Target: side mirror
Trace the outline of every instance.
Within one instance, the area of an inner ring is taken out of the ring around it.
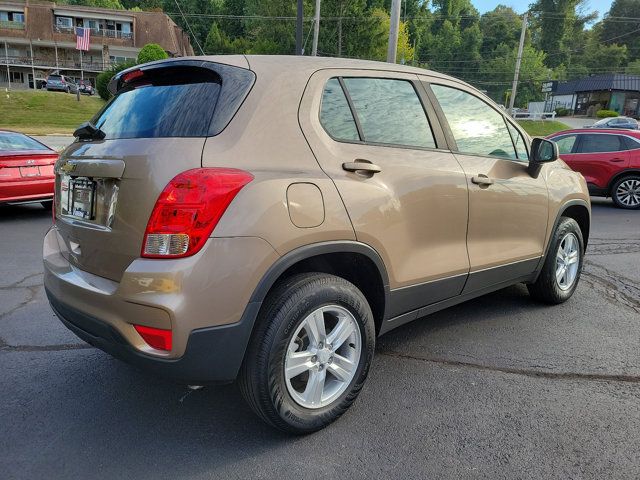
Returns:
[[[531,145],[531,157],[530,162],[537,163],[545,163],[554,161],[559,159],[559,152],[558,145],[554,142],[539,138],[534,138]]]
[[[531,144],[531,152],[528,170],[529,174],[536,179],[544,163],[552,162],[559,159],[559,152],[558,145],[554,142],[539,138],[534,138]]]

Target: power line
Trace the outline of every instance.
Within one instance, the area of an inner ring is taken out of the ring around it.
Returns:
[[[174,0],[176,5],[182,16],[184,21],[188,28],[191,34],[199,48],[202,55],[204,55],[204,51],[197,38],[193,32],[190,25],[187,20],[179,5],[178,0]]]

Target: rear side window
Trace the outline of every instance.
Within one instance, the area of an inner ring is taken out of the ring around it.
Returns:
[[[139,78],[134,84],[121,90],[97,116],[93,123],[105,133],[107,139],[173,137],[202,137],[207,135],[221,87],[221,79],[216,73],[210,70],[186,67],[153,70]]]
[[[626,150],[626,145],[621,141],[621,137],[617,135],[597,134],[583,134],[579,146],[579,153],[593,153],[614,152],[624,150]]]
[[[517,158],[515,148],[503,116],[478,97],[464,91],[449,87],[433,84],[431,87],[442,109],[450,127],[453,136],[456,141],[458,152],[476,155],[503,157],[513,159]]]
[[[640,141],[633,139],[629,137],[622,137],[625,143],[628,150],[639,149],[640,149]]]
[[[0,132],[0,150],[23,151],[34,151],[38,150],[43,151],[49,151],[49,148],[38,142],[22,134],[13,132]]]
[[[335,139],[351,141],[359,141],[359,136],[356,124],[344,93],[338,79],[332,78],[327,83],[324,88],[322,99],[320,115],[320,122],[328,133]]]
[[[431,129],[421,102],[412,84],[406,80],[371,78],[344,78],[345,86],[354,106],[356,114],[360,123],[365,142],[418,147],[435,148],[435,141]]]
[[[571,154],[573,150],[576,140],[576,135],[570,135],[552,139],[558,146],[560,154]]]

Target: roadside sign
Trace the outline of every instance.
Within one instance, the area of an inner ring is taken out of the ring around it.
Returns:
[[[556,90],[556,87],[558,82],[556,81],[547,81],[542,83],[542,93],[550,93]]]

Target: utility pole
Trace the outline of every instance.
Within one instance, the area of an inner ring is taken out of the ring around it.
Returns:
[[[521,33],[517,57],[516,62],[513,82],[511,96],[509,102],[509,110],[508,108],[509,115],[513,116],[513,111],[515,99],[517,92],[518,81],[522,57],[525,38],[528,16],[528,12],[525,12],[523,16]]]
[[[298,0],[297,3],[296,33],[296,55],[302,55],[303,28],[303,0]]]
[[[316,0],[315,6],[314,25],[314,31],[312,49],[312,56],[317,56],[318,39],[319,33],[320,16],[320,12],[321,0]]]
[[[8,42],[4,41],[5,53],[6,62],[7,76],[8,86],[8,90],[11,90],[11,81],[9,64],[8,49],[7,43]]]
[[[34,63],[33,52],[32,43],[30,39],[30,48],[31,62],[31,66],[33,82],[33,89],[37,91],[35,74]]]
[[[387,61],[389,63],[396,63],[396,56],[398,40],[399,23],[400,19],[400,14],[401,0],[392,0],[391,9],[390,21],[389,44],[388,42]]]

